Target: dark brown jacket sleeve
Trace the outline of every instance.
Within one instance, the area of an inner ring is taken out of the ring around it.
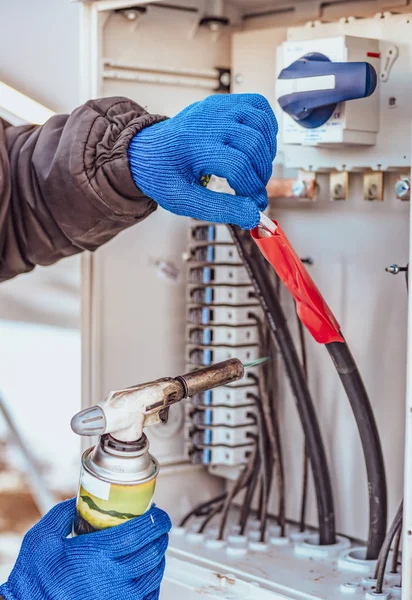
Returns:
[[[156,203],[145,196],[135,185],[129,170],[127,151],[131,138],[142,129],[166,118],[147,113],[142,107],[124,98],[107,98],[88,102],[69,115],[54,116],[43,126],[10,127],[0,119],[0,282],[32,269],[36,265],[48,265],[62,258],[86,250],[94,250],[112,238],[121,231],[146,217],[156,209]]]

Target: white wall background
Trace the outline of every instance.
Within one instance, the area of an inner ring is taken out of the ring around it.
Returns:
[[[79,52],[79,24],[80,4],[66,0],[20,0],[16,2],[8,0],[0,0],[0,79],[57,112],[69,111],[78,104],[80,59]]]
[[[49,465],[49,476],[60,490],[75,489],[77,476],[73,467],[79,452],[79,442],[70,430],[70,416],[80,408],[80,258],[75,257],[63,261],[56,266],[39,269],[0,285],[0,389],[21,433],[37,459]],[[69,112],[79,104],[79,86],[80,57],[79,42],[80,4],[66,0],[18,1],[0,0],[0,79],[56,112]],[[8,435],[0,417],[0,431],[2,436]],[[66,477],[58,478],[59,473],[66,473]]]

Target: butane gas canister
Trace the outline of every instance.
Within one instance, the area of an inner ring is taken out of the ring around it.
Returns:
[[[97,445],[85,451],[83,455],[79,487],[73,531],[74,536],[89,533],[118,525],[145,513],[152,506],[156,480],[159,470],[159,465],[155,458],[148,453],[149,444],[144,434],[140,440],[133,442],[118,441],[109,434],[101,437]]]
[[[83,456],[76,515],[73,530],[74,536],[114,526],[141,515],[151,507],[159,468],[156,460],[148,452],[149,444],[143,432],[144,427],[166,421],[170,406],[184,399],[211,389],[237,381],[244,376],[244,366],[237,358],[228,360],[175,378],[165,378],[112,392],[101,403],[87,408],[76,414],[71,421],[72,430],[81,436],[100,435],[100,441],[95,447],[86,451]]]

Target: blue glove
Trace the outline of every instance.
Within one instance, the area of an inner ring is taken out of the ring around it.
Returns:
[[[239,95],[215,95],[191,105],[174,117],[144,129],[133,138],[129,146],[128,155],[133,179],[142,192],[170,212],[212,222],[236,224],[245,229],[251,229],[259,223],[259,211],[267,207],[266,185],[272,173],[272,163],[276,153],[277,121],[267,100],[262,96],[254,94]],[[200,184],[202,176],[211,174],[227,179],[237,196],[209,191]]]
[[[75,499],[57,505],[25,535],[18,558],[8,581],[0,587],[0,594],[7,600],[111,600],[116,597],[122,600],[156,600],[159,595],[159,587],[163,576],[170,520],[166,513],[155,507],[142,516],[110,529],[71,538],[65,537],[70,533],[75,512]]]

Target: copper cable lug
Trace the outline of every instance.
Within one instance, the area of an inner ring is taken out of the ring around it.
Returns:
[[[283,179],[271,178],[268,183],[266,189],[267,189],[268,197],[272,199],[279,198],[293,198],[313,200],[315,199],[317,190],[316,178],[312,174],[311,178]]]

